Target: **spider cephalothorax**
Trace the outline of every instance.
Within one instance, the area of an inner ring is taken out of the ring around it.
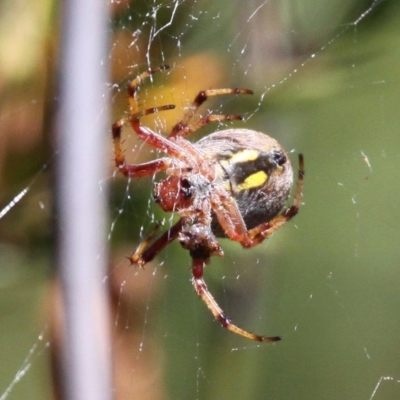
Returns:
[[[196,97],[192,105],[166,138],[139,124],[142,116],[174,108],[170,105],[139,111],[136,98],[137,88],[142,81],[157,71],[166,70],[168,65],[143,72],[129,84],[130,116],[114,123],[112,127],[116,165],[126,177],[143,177],[164,171],[167,177],[154,185],[154,199],[164,211],[179,213],[179,221],[150,244],[156,230],[142,243],[130,258],[132,263],[142,266],[151,260],[171,241],[178,239],[182,246],[189,251],[192,261],[193,286],[216,318],[225,328],[250,339],[264,342],[281,340],[279,336],[267,337],[250,333],[231,323],[208,290],[203,278],[203,269],[212,256],[223,256],[223,251],[216,237],[225,237],[238,242],[245,248],[256,246],[296,215],[300,206],[304,173],[303,156],[299,155],[298,183],[293,206],[283,210],[293,183],[293,173],[290,161],[285,151],[276,140],[262,133],[246,129],[229,129],[215,132],[192,144],[185,137],[210,122],[242,119],[237,115],[208,115],[190,123],[198,107],[211,96],[234,94],[252,94],[250,89],[218,89],[201,91]],[[149,145],[165,153],[167,157],[136,165],[127,164],[121,146],[121,130],[124,123],[129,123],[139,137]]]

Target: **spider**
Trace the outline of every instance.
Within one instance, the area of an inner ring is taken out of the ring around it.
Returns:
[[[154,185],[154,199],[164,211],[178,213],[181,219],[153,241],[158,225],[129,258],[132,264],[143,266],[154,258],[163,248],[176,239],[189,251],[192,260],[191,269],[194,289],[221,325],[234,333],[258,342],[273,342],[281,340],[280,336],[261,336],[239,328],[230,321],[209,291],[203,277],[203,271],[212,256],[223,256],[223,251],[216,237],[228,238],[239,243],[245,248],[251,248],[259,244],[297,214],[301,203],[304,175],[304,163],[302,154],[299,155],[299,166],[297,188],[292,206],[284,209],[293,183],[293,173],[290,161],[285,151],[276,140],[262,133],[246,129],[228,129],[214,132],[195,143],[189,142],[186,137],[211,122],[242,120],[241,115],[206,115],[192,122],[198,108],[209,98],[221,95],[252,94],[253,90],[228,88],[203,90],[198,93],[191,106],[184,114],[181,120],[175,124],[167,137],[161,135],[142,125],[140,119],[144,116],[175,108],[175,105],[166,105],[139,111],[137,93],[140,84],[156,72],[169,69],[168,65],[146,70],[130,82],[128,92],[130,108],[128,116],[115,122],[112,126],[116,168],[126,177],[135,178],[150,176],[163,171],[166,177]],[[130,124],[138,136],[150,146],[164,153],[166,157],[136,165],[127,163],[121,143],[122,126]]]

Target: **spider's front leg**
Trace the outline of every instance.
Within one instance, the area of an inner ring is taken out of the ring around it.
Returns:
[[[171,163],[171,158],[161,158],[150,162],[134,165],[127,164],[124,151],[121,145],[121,134],[123,125],[130,119],[122,119],[115,122],[112,126],[112,134],[114,146],[115,164],[121,173],[128,177],[141,177],[153,175],[170,167]],[[165,144],[166,139],[165,139],[160,136],[155,134],[150,130],[146,131],[149,137],[144,137],[144,140],[148,139],[147,142],[151,145],[162,150],[167,145],[173,146],[173,144],[168,142]],[[178,151],[175,146],[172,150]]]
[[[150,243],[160,225],[157,223],[148,237],[143,241],[139,245],[133,254],[128,258],[132,264],[142,267],[147,263],[154,259],[159,252],[163,249],[170,243],[177,238],[179,233],[182,229],[183,223],[183,219],[180,219],[178,222],[160,236],[152,243]]]

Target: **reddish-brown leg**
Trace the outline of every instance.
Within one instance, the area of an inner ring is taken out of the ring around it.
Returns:
[[[200,259],[193,259],[192,264],[192,272],[193,276],[192,281],[194,287],[197,293],[207,306],[218,322],[225,328],[236,334],[255,341],[264,342],[273,342],[281,340],[281,337],[277,336],[270,337],[257,335],[244,330],[235,325],[225,316],[223,311],[209,291],[202,277],[205,264],[204,260]]]
[[[158,223],[148,237],[141,243],[133,254],[129,257],[130,263],[143,267],[147,263],[154,259],[158,253],[166,247],[170,243],[177,238],[178,234],[182,229],[183,223],[183,219],[180,219],[178,222],[160,236],[152,243],[150,243],[159,226]]]
[[[113,126],[113,135],[115,147],[119,147],[116,151],[116,155],[122,153],[120,150],[120,145],[121,129],[125,123],[129,122],[138,136],[151,146],[156,148],[172,157],[185,160],[187,159],[178,146],[166,138],[154,132],[150,129],[141,125],[140,122],[140,118],[146,115],[153,114],[158,112],[175,108],[175,105],[166,105],[147,109],[143,111],[138,111],[137,92],[138,88],[142,81],[157,72],[169,69],[169,65],[163,65],[154,69],[150,69],[137,76],[134,80],[132,80],[128,88],[128,95],[130,106],[130,116],[117,122]]]
[[[194,132],[200,129],[210,123],[215,122],[233,121],[238,120],[243,120],[243,117],[240,115],[216,115],[212,114],[201,118],[193,124],[187,125],[183,127],[177,136],[181,137],[185,137]]]
[[[167,70],[170,68],[169,65],[162,65],[158,67],[153,69],[149,69],[139,74],[136,78],[131,81],[128,87],[128,92],[130,108],[130,114],[132,115],[138,112],[138,104],[136,96],[137,90],[141,83],[155,73]]]
[[[194,132],[197,129],[187,129],[190,121],[198,109],[205,101],[211,97],[222,95],[249,94],[253,94],[253,91],[249,89],[227,88],[222,88],[220,89],[212,89],[200,91],[195,98],[188,110],[184,115],[182,119],[173,127],[169,136],[168,137],[170,138],[178,136],[186,136],[190,133]],[[229,116],[231,120],[236,119],[242,119],[240,118],[235,118],[238,116]],[[207,123],[212,121],[210,119]]]
[[[144,116],[166,110],[170,110],[176,107],[173,105],[166,105],[147,109],[142,111],[138,111],[138,106],[136,97],[136,93],[139,85],[143,80],[155,73],[169,68],[169,66],[165,65],[154,69],[150,69],[137,76],[130,84],[128,88],[129,101],[130,105],[130,116],[116,121],[112,126],[112,133],[114,145],[115,161],[116,165],[123,174],[129,177],[138,177],[150,175],[166,169],[171,165],[169,159],[161,159],[149,163],[138,165],[127,165],[124,152],[121,145],[121,140],[122,128],[125,124],[130,123],[137,134],[141,138],[150,145],[164,152],[170,156],[180,159],[185,158],[180,147],[158,134],[145,127],[141,127],[140,122],[140,118]]]

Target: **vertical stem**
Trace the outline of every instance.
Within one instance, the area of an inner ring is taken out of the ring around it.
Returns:
[[[61,106],[57,129],[57,145],[59,153],[57,169],[58,245],[58,265],[62,280],[66,330],[63,353],[63,367],[64,399],[79,400],[111,400],[111,361],[106,288],[104,282],[107,261],[105,233],[107,192],[104,178],[107,174],[106,142],[108,129],[108,113],[105,94],[107,74],[107,37],[108,27],[107,2],[102,0],[69,0],[62,3],[61,83]]]

